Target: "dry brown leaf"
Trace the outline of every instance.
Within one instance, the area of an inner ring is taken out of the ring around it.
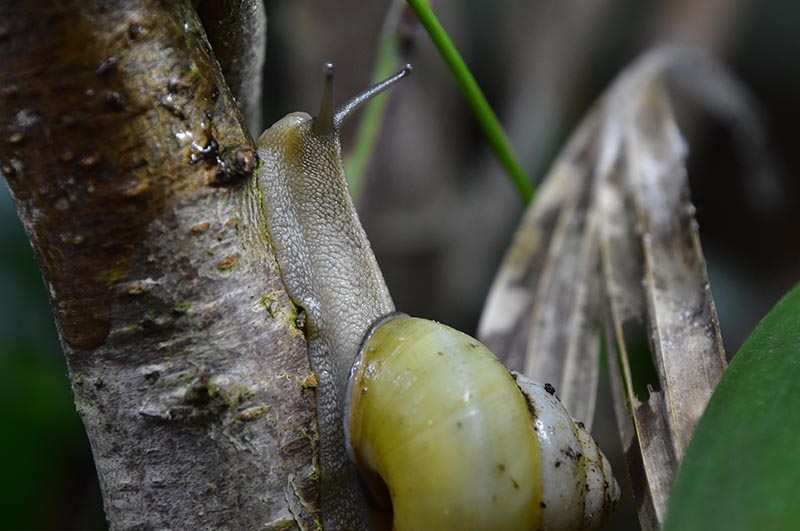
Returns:
[[[624,71],[583,121],[543,182],[538,198],[527,211],[491,289],[479,327],[479,336],[512,368],[538,380],[552,383],[575,418],[591,422],[594,409],[601,343],[605,337],[608,347],[615,412],[641,524],[644,529],[659,529],[665,515],[671,485],[691,435],[727,365],[686,174],[686,145],[678,128],[669,91],[676,81],[712,113],[741,117],[738,121],[753,130],[753,111],[732,78],[708,57],[684,48],[662,47],[646,54]],[[757,132],[750,135],[758,152],[764,137]],[[638,367],[650,365],[655,375],[649,380]],[[727,94],[724,106],[711,96]]]
[[[598,303],[597,277],[596,226],[589,207],[593,204],[591,164],[586,162],[595,157],[594,143],[596,135],[591,116],[585,126],[579,130],[554,165],[535,202],[525,215],[488,298],[477,334],[510,368],[554,385],[562,399],[575,417],[590,426],[596,393],[599,349],[599,328],[596,324]],[[550,352],[564,353],[558,356],[549,356]]]

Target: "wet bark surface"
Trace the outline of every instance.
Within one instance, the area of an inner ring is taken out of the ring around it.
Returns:
[[[0,166],[36,255],[48,291],[69,369],[77,407],[91,441],[109,523],[112,529],[285,529],[314,527],[317,516],[315,395],[303,337],[268,246],[252,174],[257,164],[252,140],[215,61],[201,25],[188,2],[74,0],[55,3],[43,1],[0,3]]]

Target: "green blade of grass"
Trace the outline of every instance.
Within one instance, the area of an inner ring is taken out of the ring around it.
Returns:
[[[534,193],[534,188],[512,151],[507,138],[497,118],[468,68],[442,26],[424,0],[406,0],[423,25],[456,79],[468,103],[476,117],[493,151],[517,188],[523,200],[527,203],[532,200]]]

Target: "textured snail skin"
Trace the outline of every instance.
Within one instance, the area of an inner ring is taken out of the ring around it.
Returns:
[[[258,139],[257,150],[263,164],[259,172],[259,184],[271,241],[289,297],[306,313],[305,325],[311,366],[318,376],[317,411],[320,442],[320,500],[324,529],[367,529],[368,506],[360,490],[355,470],[346,455],[342,424],[345,385],[352,363],[366,329],[381,316],[394,311],[394,306],[350,197],[341,161],[341,150],[338,131],[318,135],[312,130],[313,119],[306,113],[292,113],[273,125]]]
[[[354,369],[349,388],[349,440],[353,457],[379,497],[381,477],[388,488],[393,510],[395,531],[426,530],[532,530],[539,521],[541,494],[539,447],[526,402],[508,371],[486,347],[467,335],[435,322],[416,318],[397,318],[386,321],[369,338]]]

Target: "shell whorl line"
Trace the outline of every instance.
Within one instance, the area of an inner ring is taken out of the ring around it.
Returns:
[[[613,475],[610,464],[594,440],[581,423],[572,419],[552,388],[512,371],[517,384],[528,401],[540,445],[543,489],[542,508],[542,529],[581,529],[598,527],[610,513],[620,496],[620,488]]]

